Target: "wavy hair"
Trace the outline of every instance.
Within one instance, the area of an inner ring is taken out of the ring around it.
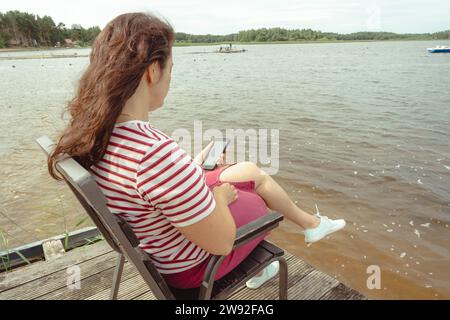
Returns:
[[[129,13],[120,15],[108,23],[95,39],[90,56],[90,63],[80,80],[75,97],[69,102],[66,109],[71,115],[70,121],[61,135],[55,148],[48,158],[48,171],[55,180],[62,180],[55,167],[56,162],[64,155],[71,156],[84,167],[88,169],[102,158],[106,150],[114,125],[126,102],[135,92],[147,67],[156,61],[163,70],[166,66],[166,62],[172,53],[172,46],[175,39],[175,34],[173,28],[168,22],[147,13]]]

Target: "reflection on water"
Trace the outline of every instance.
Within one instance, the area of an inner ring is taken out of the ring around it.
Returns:
[[[249,52],[232,55],[210,54],[212,47],[174,48],[174,66],[170,93],[163,108],[151,114],[151,123],[170,134],[177,128],[184,127],[193,132],[193,120],[202,120],[203,130],[210,128],[272,128],[280,130],[280,170],[274,178],[283,186],[300,207],[312,213],[316,203],[323,215],[345,218],[349,224],[345,230],[319,243],[307,247],[298,227],[287,221],[270,237],[284,248],[371,297],[412,298],[450,298],[450,238],[449,234],[450,206],[450,101],[449,86],[450,55],[429,55],[425,49],[437,44],[433,42],[379,42],[367,43],[246,46]],[[45,159],[33,140],[44,133],[54,138],[64,124],[60,116],[63,106],[72,95],[78,79],[88,62],[88,58],[0,60],[0,108],[3,124],[0,129],[1,229],[6,233],[11,247],[74,229],[83,216],[83,211],[63,183],[50,180],[45,168]],[[382,290],[366,289],[366,268],[371,265],[379,265],[382,271]],[[89,49],[75,51],[80,55],[88,53]]]

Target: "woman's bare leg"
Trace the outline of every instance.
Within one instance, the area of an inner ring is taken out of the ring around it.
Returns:
[[[292,201],[287,194],[272,178],[259,168],[254,163],[245,161],[237,163],[227,168],[222,171],[219,178],[221,181],[236,182],[254,180],[255,182],[255,190],[264,200],[269,208],[282,214],[287,218],[303,228],[313,228],[319,225],[319,219],[298,208]],[[262,271],[255,275],[256,277],[262,275]]]
[[[320,222],[318,218],[302,210],[294,204],[285,191],[268,175],[255,164],[246,160],[245,162],[240,162],[224,169],[221,173],[219,177],[221,181],[236,182],[254,180],[256,185],[256,191],[264,200],[269,208],[284,215],[285,217],[303,228],[314,228],[318,226]]]

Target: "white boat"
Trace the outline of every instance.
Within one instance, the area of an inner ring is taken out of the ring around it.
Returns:
[[[428,52],[433,53],[450,53],[450,46],[437,46],[434,48],[427,48]]]

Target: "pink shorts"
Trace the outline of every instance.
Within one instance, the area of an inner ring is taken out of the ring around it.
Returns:
[[[237,163],[229,165],[220,167],[212,171],[205,171],[207,186],[212,190],[215,186],[225,182],[229,182],[230,184],[234,185],[238,193],[238,199],[229,205],[230,211],[234,219],[237,228],[267,214],[268,210],[265,201],[255,192],[255,180],[238,182],[221,181],[219,178],[221,172],[226,168]],[[163,277],[170,286],[178,288],[195,288],[201,285],[206,267],[211,257],[209,257],[198,265],[188,270],[173,274],[162,274]],[[266,238],[271,232],[267,232],[256,238],[237,248],[224,258],[215,276],[215,280],[220,279],[230,272],[246,258],[260,242]]]

